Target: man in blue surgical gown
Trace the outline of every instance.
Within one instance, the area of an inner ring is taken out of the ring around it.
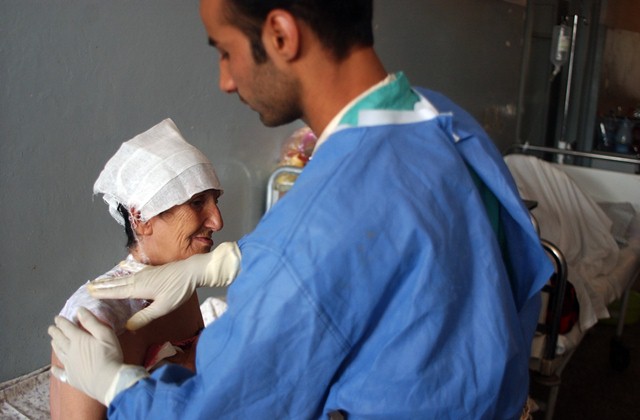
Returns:
[[[197,346],[196,375],[177,366],[167,366],[148,376],[121,362],[107,334],[89,318],[84,320],[86,333],[62,323],[50,329],[54,344],[68,355],[63,374],[70,383],[108,404],[110,418],[318,418],[337,412],[348,418],[519,418],[527,396],[529,348],[539,311],[538,292],[552,273],[514,184],[493,143],[471,116],[440,94],[412,87],[402,73],[388,74],[372,49],[371,1],[324,0],[251,2],[244,0],[202,0],[201,14],[211,42],[220,53],[220,88],[239,95],[271,127],[301,118],[320,136],[315,152],[291,191],[265,215],[254,231],[237,242],[243,255],[239,274],[228,292],[229,312],[203,331]],[[152,298],[158,307],[180,302],[175,289],[215,284],[212,263],[201,258],[142,273],[120,288],[110,283],[93,291],[99,296]],[[145,286],[164,282],[163,290],[152,293]],[[98,375],[107,386],[93,386],[90,375]]]

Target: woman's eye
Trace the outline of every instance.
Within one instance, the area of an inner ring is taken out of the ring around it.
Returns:
[[[191,201],[191,205],[194,207],[201,207],[204,205],[205,201],[204,199],[196,199]]]

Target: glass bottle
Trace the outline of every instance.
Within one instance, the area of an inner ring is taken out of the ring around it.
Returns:
[[[630,148],[632,140],[632,125],[628,118],[624,118],[620,123],[616,134],[615,145],[615,152],[625,154],[630,153]]]

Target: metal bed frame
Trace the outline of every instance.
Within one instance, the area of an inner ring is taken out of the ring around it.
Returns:
[[[303,168],[291,166],[281,166],[272,172],[268,180],[267,187],[266,197],[265,212],[269,211],[278,200],[280,197],[280,192],[277,187],[277,179],[280,175],[285,174],[291,174],[296,176],[300,174]]]
[[[502,153],[505,155],[518,151],[525,153],[529,151],[559,155],[565,155],[613,162],[639,165],[640,170],[640,152],[636,153],[636,157],[627,157],[622,155],[609,152],[586,152],[569,149],[564,149],[532,145],[525,143],[523,144],[516,144],[509,147]]]
[[[545,413],[547,420],[552,419],[561,383],[561,374],[575,349],[573,349],[560,366],[553,366],[556,358],[556,349],[559,333],[560,323],[567,284],[567,265],[563,253],[553,243],[541,239],[541,244],[552,261],[555,268],[554,273],[548,284],[543,288],[542,293],[547,293],[549,297],[547,311],[551,319],[551,323],[538,323],[536,331],[546,336],[543,353],[539,368],[533,372],[532,379],[539,384],[549,389],[547,400],[544,407],[541,407]]]

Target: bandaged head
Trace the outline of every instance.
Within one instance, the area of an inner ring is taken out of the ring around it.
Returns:
[[[120,224],[124,225],[124,220],[117,208],[121,204],[128,210],[135,209],[142,221],[146,221],[162,212],[187,201],[195,194],[211,189],[223,191],[213,167],[207,158],[197,149],[185,140],[171,119],[166,119],[150,129],[123,143],[115,154],[107,163],[94,185],[94,194],[103,194],[103,199],[109,206],[110,213]]]

